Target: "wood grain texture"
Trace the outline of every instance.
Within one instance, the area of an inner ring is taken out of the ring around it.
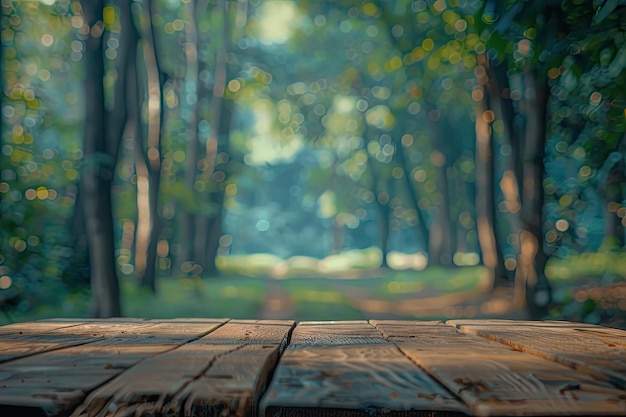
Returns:
[[[294,322],[281,320],[177,319],[157,320],[115,318],[111,319],[52,319],[0,327],[0,374],[0,417],[89,416],[144,416],[329,417],[501,415],[626,415],[626,391],[623,386],[626,343],[626,332],[589,324],[498,320],[457,320],[445,322],[396,321],[304,322],[297,325],[290,337]]]
[[[454,327],[435,322],[416,322],[377,321],[373,322],[382,333],[416,363],[454,393],[464,400],[475,416],[514,415],[626,415],[626,391],[621,390],[604,381],[599,381],[588,374],[580,373],[564,365],[513,349],[500,343],[473,335],[460,332]]]
[[[271,321],[233,320],[201,338],[159,355],[147,359],[124,372],[89,395],[83,404],[74,412],[73,416],[134,416],[181,415],[208,416],[220,415],[252,416],[258,393],[265,388],[267,378],[277,361],[281,348],[286,345],[289,333],[294,325],[293,321]]]
[[[2,335],[0,341],[0,363],[35,354],[73,346],[77,346],[102,340],[108,336],[123,334],[129,329],[137,329],[154,325],[153,323],[144,321],[131,323],[117,322],[93,322],[69,324],[61,327],[52,323],[33,323],[33,327],[24,330],[17,334],[13,333]],[[44,324],[49,326],[40,326]]]
[[[8,325],[0,326],[0,336],[13,335],[19,335],[38,334],[67,327],[76,326],[85,322],[82,320],[78,321],[74,319],[61,322],[40,321],[8,324]]]
[[[292,334],[290,348],[306,348],[310,346],[337,346],[341,345],[352,346],[362,344],[373,344],[380,343],[381,339],[381,333],[365,321],[355,321],[350,323],[336,322],[303,322],[298,324],[297,331]]]
[[[103,339],[87,344],[54,350],[0,364],[0,415],[21,415],[66,416],[83,401],[87,393],[146,358],[166,351],[176,347],[180,344],[199,337],[219,326],[221,322],[209,321],[195,323],[132,321],[125,323],[120,321],[112,322],[103,321],[90,323],[96,331],[106,335]]]
[[[464,332],[473,334],[502,343],[514,349],[533,354],[558,362],[606,381],[621,389],[626,389],[626,332],[594,325],[565,322],[526,322],[494,321],[484,322],[472,320],[455,320],[448,323]]]
[[[404,356],[394,345],[390,343],[371,325],[366,322],[340,323],[304,323],[297,325],[292,335],[291,342],[281,358],[271,383],[260,404],[260,416],[308,415],[323,416],[332,414],[341,416],[384,415],[403,416],[410,412],[418,416],[422,412],[436,410],[446,413],[464,413],[468,409],[423,371]]]

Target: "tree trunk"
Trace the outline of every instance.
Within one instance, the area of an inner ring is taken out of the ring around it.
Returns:
[[[71,236],[70,240],[72,248],[72,255],[70,263],[63,274],[65,282],[69,282],[73,285],[78,284],[85,285],[90,283],[89,258],[89,253],[88,236],[86,230],[86,221],[82,193],[79,189],[75,198],[71,227]]]
[[[412,204],[416,211],[418,219],[418,223],[417,227],[420,235],[423,239],[426,247],[428,247],[430,240],[430,234],[424,213],[424,211],[419,205],[419,197],[415,188],[415,184],[412,180],[412,175],[413,167],[408,164],[406,156],[405,149],[396,135],[392,135],[392,139],[394,146],[394,158],[397,158],[398,164],[404,171],[403,180],[407,189]]]
[[[488,65],[487,57],[483,54],[478,56],[480,69],[478,80],[481,85],[483,97],[477,103],[475,108],[476,126],[476,210],[478,238],[484,266],[488,269],[491,289],[498,285],[504,280],[505,274],[502,255],[500,252],[494,227],[494,213],[495,207],[494,194],[494,177],[495,165],[493,157],[493,140],[491,122],[495,121],[493,111],[489,110],[488,93],[485,89],[489,82],[487,73]]]
[[[379,171],[375,165],[380,165],[381,163],[376,161],[369,152],[367,145],[371,142],[377,141],[377,136],[373,134],[372,127],[365,121],[364,137],[366,145],[365,148],[367,152],[367,170],[371,175],[370,190],[373,194],[378,216],[379,242],[381,253],[381,263],[380,267],[387,268],[388,266],[387,260],[390,229],[390,209],[389,205],[391,198],[391,180],[387,181],[379,175]]]
[[[526,305],[532,318],[539,318],[545,315],[551,300],[551,289],[545,275],[545,267],[547,260],[543,246],[543,209],[544,197],[543,188],[544,166],[544,153],[546,134],[547,103],[549,96],[549,88],[546,79],[539,79],[536,70],[527,68],[525,74],[527,96],[525,103],[525,110],[527,119],[523,152],[522,187],[523,191],[522,212],[522,229],[520,233],[520,251],[515,280],[515,302],[518,307]]]
[[[390,230],[390,206],[389,208],[390,197],[389,193],[380,186],[377,176],[374,176],[372,189],[375,197],[374,201],[376,205],[378,214],[378,222],[381,256],[381,268],[388,268],[388,261],[387,261],[389,250],[388,246]]]
[[[96,317],[112,317],[121,315],[118,278],[116,269],[112,207],[111,185],[114,173],[117,149],[121,133],[119,126],[114,131],[120,130],[120,134],[117,138],[112,135],[112,124],[123,122],[109,117],[105,122],[105,116],[110,116],[105,108],[105,99],[103,83],[104,68],[103,55],[103,37],[104,33],[103,16],[104,1],[100,0],[85,0],[81,2],[85,20],[90,29],[86,42],[84,58],[86,69],[85,91],[86,103],[83,170],[81,180],[81,192],[83,196],[83,205],[86,216],[86,227],[88,235],[89,255],[91,265],[92,315]],[[108,140],[116,140],[116,143],[109,143]]]
[[[195,184],[198,174],[198,162],[199,148],[197,132],[198,128],[198,81],[199,68],[197,44],[198,38],[196,23],[200,17],[198,8],[202,8],[199,1],[185,6],[188,11],[188,21],[185,27],[185,38],[184,49],[186,61],[185,81],[184,85],[185,94],[196,98],[194,102],[190,103],[191,108],[185,121],[189,128],[187,133],[186,164],[184,179],[186,186],[190,192],[195,194]],[[197,257],[195,241],[196,235],[201,232],[195,223],[198,216],[187,207],[182,207],[181,220],[181,235],[179,239],[180,250],[178,260],[179,268],[182,263],[190,261],[202,264],[202,260]],[[207,193],[206,189],[202,194]]]
[[[341,253],[344,244],[344,240],[346,232],[345,226],[337,222],[337,217],[335,217],[332,224],[333,236],[333,241],[332,254],[337,254]]]
[[[510,147],[510,155],[505,162],[505,171],[500,182],[500,187],[505,199],[505,207],[513,216],[513,222],[518,231],[522,225],[519,218],[521,204],[519,192],[519,179],[522,172],[520,150],[523,143],[520,139],[514,126],[514,118],[515,114],[512,101],[509,95],[509,85],[507,73],[508,64],[506,60],[495,66],[482,54],[487,82],[485,96],[485,100],[488,106],[493,112],[494,121],[501,121],[503,128],[501,132],[491,130],[491,138],[490,142],[492,171],[492,181],[495,180],[497,168],[497,157],[500,153],[497,146],[501,143]],[[495,284],[509,284],[511,278],[503,263],[504,259],[502,244],[503,234],[499,226],[501,213],[495,200],[495,193],[493,193],[494,202],[491,206],[492,212],[491,218],[494,232],[496,249],[499,265]]]
[[[626,218],[624,210],[624,201],[626,201],[626,164],[625,160],[626,156],[626,136],[625,134],[618,146],[618,150],[610,155],[606,163],[612,164],[608,169],[608,176],[604,184],[601,186],[603,198],[604,223],[604,237],[602,245],[603,249],[620,252],[624,249],[626,241],[625,240]]]
[[[468,230],[466,227],[459,223],[456,228],[456,247],[458,253],[466,253],[471,250],[468,246],[467,238]],[[457,196],[464,196],[468,195],[467,184],[465,180],[456,175],[454,191]]]
[[[437,184],[437,192],[441,195],[441,199],[439,203],[434,202],[433,204],[436,208],[435,215],[430,227],[430,239],[428,243],[429,264],[444,266],[450,266],[452,263],[452,257],[454,253],[453,240],[450,224],[451,223],[449,199],[449,195],[447,171],[450,164],[450,146],[446,141],[441,131],[440,123],[441,117],[437,120],[431,119],[429,110],[429,123],[433,137],[434,150],[438,153],[438,157],[444,159],[441,161],[437,161],[436,165],[438,169]],[[440,112],[430,105],[425,106],[432,111]]]
[[[134,81],[136,94],[129,87],[129,118],[133,107],[132,115],[136,120],[137,127],[136,138],[136,153],[138,220],[136,235],[136,269],[139,285],[149,289],[152,293],[156,292],[156,274],[157,246],[161,228],[161,221],[158,209],[158,203],[160,188],[161,158],[161,134],[165,120],[164,115],[163,89],[165,77],[160,75],[159,66],[156,56],[156,47],[152,24],[152,1],[143,4],[138,12],[143,15],[137,22],[146,22],[145,26],[135,28],[141,34],[140,53],[145,64],[145,77],[140,77],[136,69],[136,65],[129,65],[128,81]],[[144,144],[144,132],[141,114],[142,102],[135,97],[147,98],[148,121],[145,135],[147,139]]]
[[[522,174],[522,147],[523,141],[518,132],[520,130],[515,127],[515,109],[513,105],[513,101],[510,96],[510,87],[508,69],[509,60],[505,59],[499,64],[495,65],[490,61],[488,70],[489,82],[489,92],[490,104],[496,113],[496,120],[502,120],[504,127],[504,133],[503,138],[505,144],[511,147],[511,153],[509,158],[507,158],[507,168],[512,170],[519,185]]]
[[[207,141],[205,151],[205,162],[203,166],[203,176],[206,181],[212,181],[214,190],[207,194],[206,200],[207,206],[212,206],[213,212],[199,215],[197,220],[194,241],[194,260],[201,265],[207,273],[214,274],[218,272],[215,263],[215,258],[217,254],[219,238],[222,230],[222,213],[224,201],[224,182],[226,178],[226,167],[229,157],[229,140],[232,111],[232,103],[224,98],[228,78],[227,47],[230,40],[230,28],[226,0],[218,0],[215,10],[222,22],[221,41],[217,47],[215,69],[215,81],[213,86],[211,106],[211,135]]]
[[[218,211],[215,217],[209,220],[208,225],[208,232],[206,235],[206,240],[205,245],[206,249],[205,266],[205,272],[210,276],[215,276],[219,274],[216,262],[219,246],[219,239],[222,233],[223,220],[222,217],[223,206],[224,200],[222,195],[221,201],[216,204]]]
[[[228,166],[230,159],[230,132],[232,120],[234,103],[230,100],[221,99],[220,117],[217,153],[213,178],[212,178],[215,185],[215,191],[211,193],[211,201],[214,206],[214,209],[209,219],[205,245],[206,250],[204,263],[206,272],[212,275],[217,275],[219,272],[216,265],[216,259],[219,247],[219,239],[222,234],[223,218],[223,211],[225,199],[225,187],[228,176]]]
[[[493,226],[493,222],[491,206],[494,204],[493,181],[493,167],[490,143],[491,139],[490,128],[489,123],[484,120],[483,116],[486,110],[486,106],[478,104],[476,108],[476,135],[477,139],[476,152],[476,206],[477,228],[479,243],[483,265],[488,269],[490,286],[492,288],[497,287],[502,272],[499,267],[501,261],[498,257],[496,247],[496,238]]]
[[[385,268],[388,267],[387,257],[389,251],[388,247],[390,227],[390,210],[389,206],[390,196],[388,192],[376,187],[375,196],[375,203],[378,210],[379,218],[379,232],[381,252],[381,267]]]

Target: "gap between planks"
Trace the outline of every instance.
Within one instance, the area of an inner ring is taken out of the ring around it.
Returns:
[[[269,386],[260,403],[260,417],[294,416],[326,416],[359,417],[382,415],[393,417],[432,415],[435,411],[442,415],[467,415],[467,407],[403,354],[396,346],[384,338],[381,332],[365,320],[350,322],[300,322],[295,328],[289,345],[282,355]]]
[[[149,358],[92,392],[72,416],[176,415],[212,416],[222,414],[240,417],[252,417],[256,412],[256,405],[278,360],[281,351],[287,344],[287,340],[296,322],[285,320],[232,320],[219,328],[199,339],[162,354]]]
[[[223,324],[226,320],[222,319],[192,320],[134,320],[111,320],[93,321],[88,323],[106,335],[102,339],[86,344],[75,346],[68,346],[13,360],[0,364],[0,415],[7,410],[17,416],[27,413],[48,416],[67,416],[84,400],[86,394],[134,365],[151,356],[162,353],[199,338]]]
[[[260,417],[321,416],[365,417],[378,414],[400,417],[431,414],[446,415],[543,415],[552,413],[626,415],[626,393],[619,385],[620,372],[615,379],[606,363],[589,362],[595,352],[613,352],[611,358],[624,359],[626,332],[597,326],[562,322],[529,322],[498,320],[455,320],[446,322],[416,322],[383,320],[340,322],[300,322],[294,330],[294,321],[254,321],[232,320],[203,319],[150,321],[141,319],[87,320],[76,322],[57,320],[30,323],[45,333],[77,329],[80,337],[88,337],[89,325],[127,328],[109,333],[109,339],[94,341],[82,346],[68,345],[0,363],[0,404],[13,404],[19,408],[0,407],[0,415],[23,415],[24,410],[38,410],[45,415],[67,415],[79,404],[73,415],[156,415],[163,413],[206,415],[222,412],[235,416]],[[551,331],[563,345],[572,336],[585,346],[590,345],[594,348],[577,357],[570,351],[557,355],[562,346],[549,343],[550,338],[543,337],[533,342],[532,334],[543,334]],[[21,339],[38,332],[11,326],[0,327],[0,335]],[[142,345],[145,349],[116,362],[106,342],[118,350]],[[75,354],[72,360],[81,371],[73,383],[68,377],[69,359],[59,361],[55,356],[62,352]],[[190,336],[191,332],[170,333],[180,323],[192,327],[214,325],[213,329]],[[297,394],[295,401],[290,402],[274,392],[283,388]],[[285,327],[273,336],[257,330],[263,325]],[[96,356],[94,364],[80,363],[80,352]],[[179,368],[180,360],[195,356],[184,370]],[[100,384],[85,381],[86,375],[94,375]],[[24,393],[37,393],[37,397],[24,397]],[[42,372],[50,380],[42,383]]]

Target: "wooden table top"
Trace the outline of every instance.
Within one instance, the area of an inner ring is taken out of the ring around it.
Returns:
[[[99,320],[54,319],[0,326],[0,416],[188,416],[289,417],[310,416],[331,417],[497,415],[626,415],[626,331],[579,323],[494,320],[454,320],[446,322],[380,321],[295,322],[279,320],[174,319],[173,320],[117,319]]]

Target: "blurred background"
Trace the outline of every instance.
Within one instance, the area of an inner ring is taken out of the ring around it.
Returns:
[[[618,1],[338,0],[2,0],[2,119],[0,167],[0,324],[46,317],[99,316],[278,318],[330,320],[371,318],[432,319],[487,317],[568,319],[626,328],[626,164],[626,74],[626,8]]]

